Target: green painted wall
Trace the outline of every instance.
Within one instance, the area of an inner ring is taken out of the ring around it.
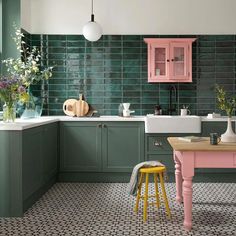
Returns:
[[[20,27],[20,0],[1,0],[1,42],[2,46],[1,55],[1,59],[4,59],[10,57],[16,58],[20,55],[16,48],[14,41],[12,40],[12,36],[14,36],[14,32],[13,23],[15,23],[17,27]],[[3,69],[3,74],[4,72],[4,67]]]

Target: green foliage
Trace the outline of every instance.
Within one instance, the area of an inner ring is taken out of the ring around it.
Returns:
[[[21,54],[21,57],[16,59],[14,58],[9,58],[5,60],[3,60],[3,64],[7,67],[7,71],[9,75],[20,78],[22,82],[26,88],[30,86],[30,85],[40,81],[41,80],[48,80],[52,75],[52,67],[43,68],[39,63],[40,63],[40,56],[41,58],[40,51],[35,47],[33,47],[30,51],[30,49],[26,44],[24,40],[24,35],[25,34],[21,33],[21,30],[16,28],[14,25],[15,29],[15,37],[13,37],[14,42],[15,41],[17,48]]]
[[[20,58],[8,58],[2,61],[3,65],[7,67],[7,75],[0,77],[0,99],[9,104],[11,104],[19,100],[25,102],[29,100],[29,94],[26,93],[30,85],[38,82],[42,80],[48,80],[52,75],[52,71],[53,67],[44,67],[40,65],[40,59],[41,57],[40,52],[35,46],[31,49],[27,46],[24,40],[24,35],[14,24],[15,32],[15,36],[13,39],[21,56]]]
[[[229,96],[226,92],[222,86],[216,85],[216,89],[218,105],[219,109],[226,112],[229,117],[231,117],[233,113],[236,108],[236,97],[234,96]]]

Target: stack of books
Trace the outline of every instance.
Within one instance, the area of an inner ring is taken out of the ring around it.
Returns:
[[[206,139],[202,137],[194,136],[185,136],[183,137],[178,137],[179,140],[189,142],[196,142],[205,141]]]

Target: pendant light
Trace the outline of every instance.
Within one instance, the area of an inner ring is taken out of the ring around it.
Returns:
[[[92,8],[91,17],[91,21],[90,21],[86,24],[84,25],[83,30],[83,34],[86,39],[90,41],[95,41],[99,40],[102,34],[102,29],[100,25],[95,21],[94,22],[93,5],[93,0],[92,1]]]

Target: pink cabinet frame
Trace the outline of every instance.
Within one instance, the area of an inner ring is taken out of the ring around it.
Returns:
[[[195,38],[144,38],[144,40],[148,45],[148,82],[192,82],[192,43],[197,39]],[[161,52],[161,49],[165,51],[164,60],[166,60],[162,62],[155,58],[158,57],[158,48]],[[176,58],[175,49],[183,49],[182,56]],[[156,70],[157,68],[156,64],[160,65],[161,69]]]

